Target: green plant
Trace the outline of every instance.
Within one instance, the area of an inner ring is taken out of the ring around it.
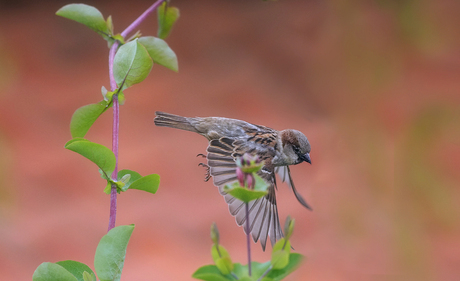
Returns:
[[[109,54],[109,64],[110,92],[102,85],[102,92],[103,100],[97,103],[86,105],[77,109],[73,114],[70,124],[70,130],[72,139],[65,144],[65,148],[80,154],[97,165],[102,178],[107,182],[104,192],[110,195],[110,212],[108,232],[100,241],[96,250],[94,265],[99,280],[120,280],[129,239],[134,229],[134,225],[115,226],[117,207],[117,194],[132,189],[142,190],[154,194],[159,187],[160,177],[156,174],[143,176],[132,170],[118,170],[119,107],[125,103],[124,91],[133,85],[142,82],[148,75],[154,63],[164,66],[174,71],[178,70],[177,56],[163,39],[167,37],[179,15],[178,9],[167,5],[164,0],[158,0],[152,5],[137,19],[120,34],[114,34],[111,15],[106,20],[96,8],[83,4],[71,4],[63,7],[57,11],[57,15],[82,23],[102,36],[107,42],[110,49]],[[33,275],[33,281],[45,280],[49,281],[56,280],[65,281],[69,280],[90,281],[96,280],[96,275],[87,265],[74,261],[68,260],[54,263],[45,262],[38,266]],[[84,138],[96,119],[109,109],[113,107],[112,150],[101,144],[92,142]],[[139,32],[135,33],[130,39],[125,39],[149,14],[158,9],[158,37],[149,36],[141,37]]]

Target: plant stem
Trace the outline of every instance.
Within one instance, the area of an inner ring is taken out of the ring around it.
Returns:
[[[118,164],[119,124],[119,104],[117,95],[113,95],[113,119],[112,142],[112,150],[115,155],[116,159],[116,165],[114,170],[111,176],[112,180],[116,181],[118,172]],[[130,25],[120,34],[124,38],[131,32],[155,10],[164,0],[158,0],[153,4],[141,15]],[[117,206],[117,187],[113,184],[111,188],[110,205],[110,213],[108,231],[115,227],[116,216]],[[117,85],[114,76],[113,67],[115,54],[116,54],[119,45],[119,41],[115,41],[111,47],[109,53],[109,74],[111,91],[115,91],[117,89]]]
[[[113,100],[113,118],[112,141],[112,150],[115,155],[116,159],[116,165],[114,170],[111,176],[113,180],[117,181],[118,165],[118,148],[119,126],[119,105],[118,100],[116,95],[114,95]],[[115,227],[117,206],[117,187],[113,184],[111,188],[110,205],[110,211],[108,231]],[[110,49],[109,54],[109,74],[111,91],[115,91],[117,89],[117,85],[114,77],[113,68],[114,59],[119,43],[117,40]]]
[[[147,18],[149,14],[156,10],[157,7],[165,1],[166,0],[158,0],[153,4],[141,15],[130,25],[120,34],[124,37],[122,38],[124,38],[131,32],[143,21]]]
[[[119,123],[119,103],[116,94],[113,98],[113,119],[112,142],[112,150],[116,158],[116,162],[115,169],[111,176],[112,180],[116,181],[118,172],[118,157]],[[117,188],[115,184],[112,184],[111,190],[110,203],[110,213],[108,231],[115,227],[116,216],[117,206]]]
[[[248,261],[248,275],[250,276],[252,275],[251,264],[251,254],[250,235],[250,231],[249,212],[249,204],[247,203],[245,203],[246,213],[246,227],[247,243]]]

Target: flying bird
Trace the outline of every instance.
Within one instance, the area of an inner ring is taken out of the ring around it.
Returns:
[[[299,131],[291,129],[279,131],[263,126],[252,124],[241,120],[219,117],[185,117],[157,111],[154,121],[155,125],[179,129],[197,133],[205,137],[209,141],[206,154],[208,172],[206,181],[212,176],[214,185],[218,187],[220,193],[228,204],[231,215],[235,217],[236,221],[239,226],[245,223],[246,217],[244,203],[224,191],[224,187],[237,181],[235,157],[240,157],[245,153],[258,156],[258,158],[264,161],[264,166],[257,174],[266,181],[269,186],[267,195],[249,203],[249,221],[250,225],[249,229],[255,243],[260,240],[263,250],[265,250],[268,235],[272,245],[284,235],[279,221],[275,192],[276,184],[275,174],[278,174],[282,181],[289,185],[298,201],[308,209],[312,210],[296,189],[292,180],[290,173],[289,165],[295,165],[306,161],[311,164],[310,153],[311,148],[307,137]],[[246,233],[246,227],[243,228]]]

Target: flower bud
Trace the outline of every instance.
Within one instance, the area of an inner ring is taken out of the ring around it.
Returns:
[[[211,226],[211,238],[214,244],[217,245],[219,244],[220,237],[218,229],[216,224],[213,222]]]
[[[250,189],[254,189],[255,184],[255,180],[253,174],[247,174],[246,176],[246,180],[248,188]]]
[[[284,228],[285,238],[288,239],[289,239],[293,232],[293,230],[295,223],[295,219],[291,219],[289,215],[286,220]]]
[[[246,153],[241,157],[237,158],[236,162],[237,166],[237,167],[241,168],[242,172],[246,174],[253,173],[258,171],[262,168],[264,164],[263,161],[259,160],[256,154],[253,156],[247,153]]]
[[[244,186],[245,184],[245,175],[239,166],[238,168],[237,166],[236,172],[237,178],[239,182],[240,186]]]

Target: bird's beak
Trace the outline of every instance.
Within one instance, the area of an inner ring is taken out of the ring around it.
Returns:
[[[311,159],[309,153],[305,153],[307,154],[301,156],[301,160],[302,160],[311,164]]]

